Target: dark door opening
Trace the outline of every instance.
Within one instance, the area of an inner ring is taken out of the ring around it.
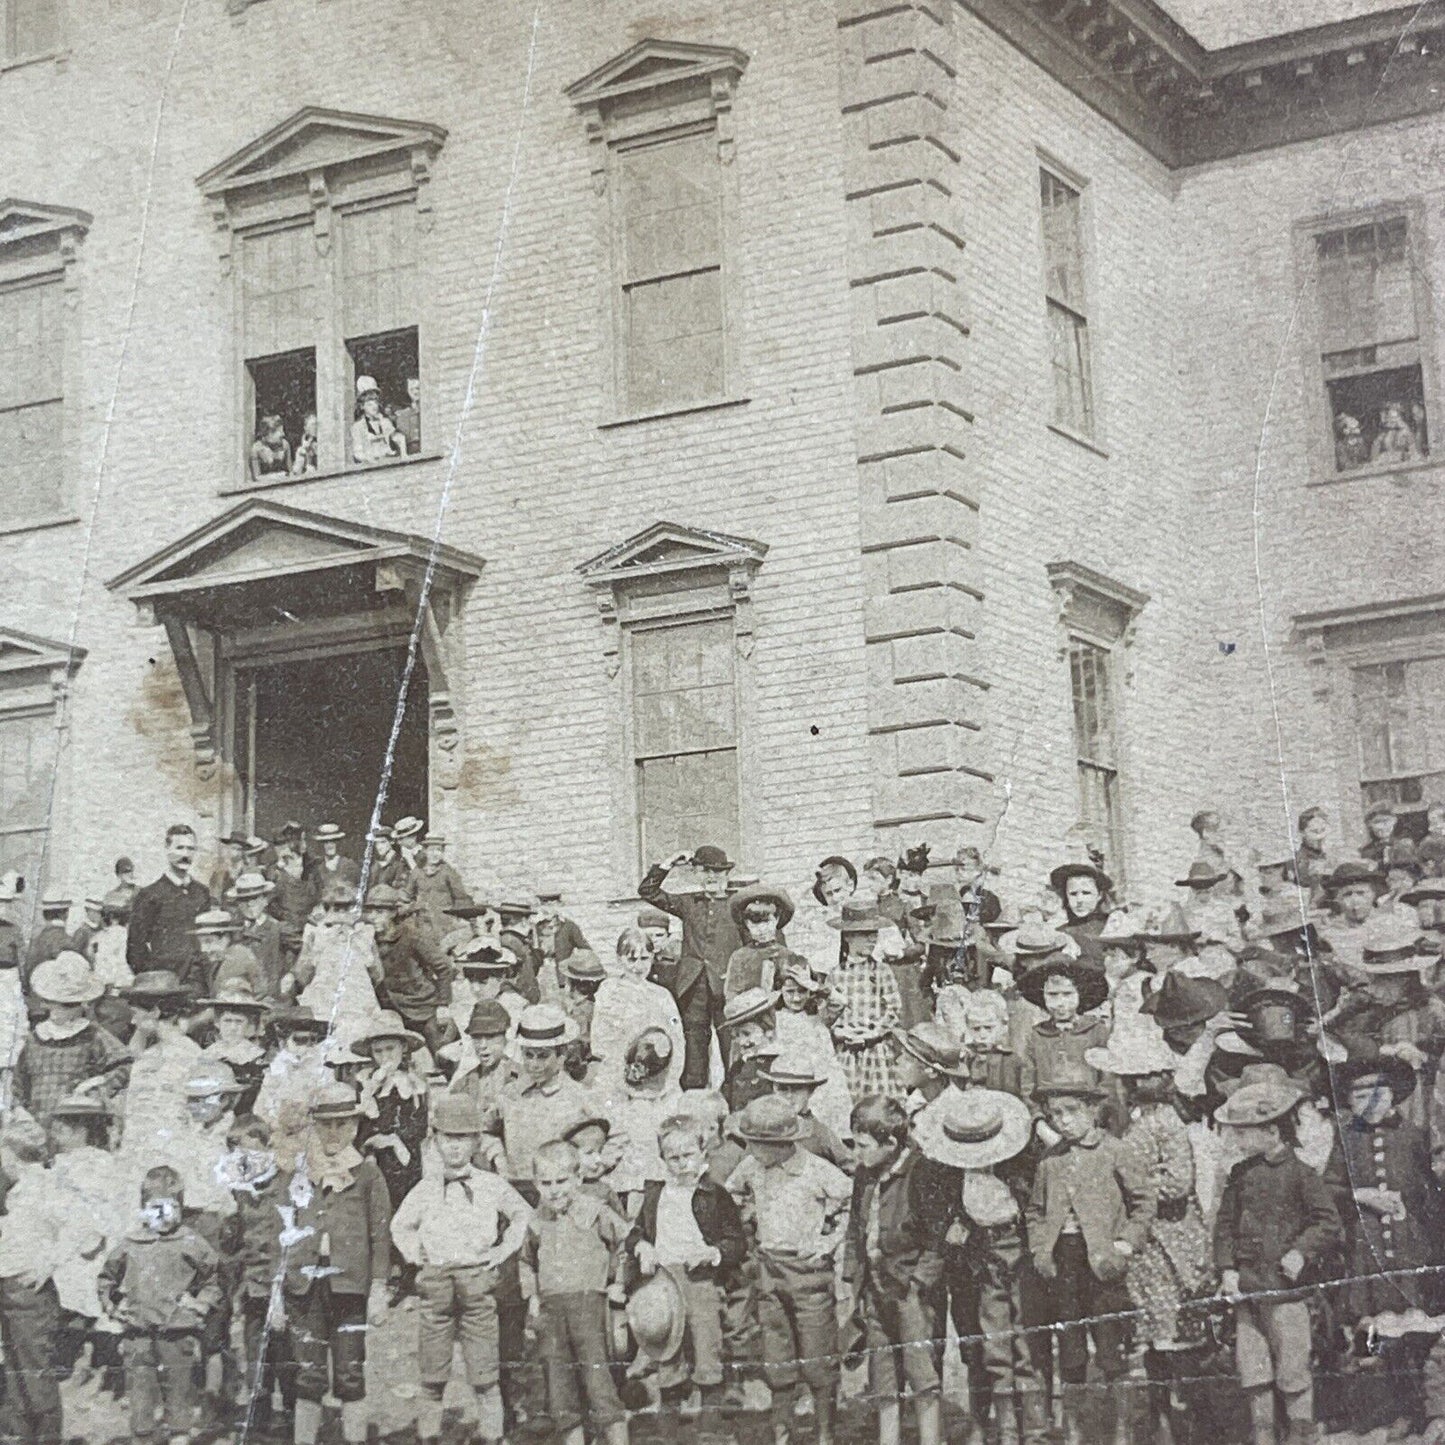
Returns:
[[[234,751],[246,828],[263,837],[274,840],[285,822],[295,820],[310,830],[324,822],[335,822],[347,832],[346,853],[359,861],[381,783],[406,667],[406,648],[388,648],[237,669]],[[424,666],[419,657],[408,686],[393,754],[383,815],[387,821],[406,814],[428,817],[428,688]]]

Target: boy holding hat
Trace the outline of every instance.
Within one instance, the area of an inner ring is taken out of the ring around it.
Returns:
[[[328,1389],[341,1403],[341,1433],[345,1445],[361,1445],[366,1439],[365,1384],[366,1324],[377,1325],[385,1318],[391,1211],[385,1182],[377,1166],[358,1152],[354,1145],[361,1110],[353,1088],[335,1082],[318,1091],[310,1108],[311,1134],[290,1194],[295,1202],[294,1227],[281,1236],[285,1246],[284,1309],[290,1321],[297,1369],[294,1435],[296,1445],[315,1445],[321,1421],[321,1402]]]
[[[725,1076],[721,1091],[731,1109],[739,1112],[753,1099],[769,1093],[771,1087],[761,1075],[766,1063],[776,1051],[775,1032],[775,1015],[779,994],[752,988],[739,994],[725,1004],[721,1030],[725,1062]]]
[[[1126,1347],[1129,1300],[1123,1284],[1129,1261],[1143,1246],[1156,1211],[1157,1193],[1152,1179],[1139,1175],[1120,1141],[1104,1132],[1098,1121],[1107,1092],[1083,1064],[1075,1073],[1059,1070],[1033,1091],[1057,1140],[1040,1159],[1027,1212],[1027,1231],[1034,1269],[1046,1284],[1051,1321],[1056,1327],[1066,1445],[1081,1445],[1084,1438],[1080,1407],[1088,1372],[1090,1335],[1098,1371],[1112,1387],[1127,1373]],[[1128,1439],[1128,1419],[1112,1389],[1106,1398],[1114,1412],[1110,1436],[1119,1445]]]
[[[758,1305],[765,1369],[773,1393],[772,1416],[775,1441],[787,1442],[797,1386],[804,1382],[812,1393],[819,1445],[831,1445],[839,1364],[834,1289],[834,1257],[845,1240],[846,1216],[853,1189],[846,1174],[798,1145],[803,1130],[792,1108],[780,1098],[762,1097],[746,1105],[735,1128],[748,1151],[726,1182],[754,1239],[758,1276]]]
[[[82,1085],[89,1085],[100,1098],[111,1098],[126,1086],[131,1055],[119,1040],[88,1018],[88,1008],[104,993],[85,958],[75,952],[65,951],[37,966],[30,980],[31,997],[47,1014],[25,1038],[15,1063],[11,1099],[44,1126],[54,1104]]]
[[[1280,1394],[1289,1426],[1288,1445],[1302,1445],[1314,1437],[1310,1318],[1304,1290],[1296,1289],[1307,1269],[1344,1242],[1339,1215],[1321,1178],[1296,1157],[1291,1119],[1302,1093],[1288,1085],[1262,1081],[1239,1086],[1213,1114],[1217,1123],[1230,1131],[1239,1162],[1231,1169],[1222,1194],[1214,1230],[1214,1259],[1221,1278],[1221,1293],[1236,1309],[1236,1363],[1241,1385],[1248,1396],[1256,1445],[1275,1441],[1275,1390]]]
[[[392,1238],[403,1259],[416,1269],[416,1290],[419,1301],[419,1374],[425,1394],[419,1409],[417,1433],[420,1442],[435,1442],[441,1434],[442,1394],[450,1374],[455,1344],[461,1343],[467,1382],[478,1398],[479,1436],[485,1442],[499,1441],[503,1434],[503,1413],[499,1382],[499,1335],[496,1293],[501,1269],[522,1247],[532,1210],[506,1181],[472,1163],[483,1122],[477,1106],[463,1094],[443,1094],[436,1100],[431,1117],[432,1139],[441,1161],[440,1175],[420,1180],[402,1200],[391,1223]]]

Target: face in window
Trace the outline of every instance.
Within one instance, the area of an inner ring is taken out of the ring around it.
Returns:
[[[1374,839],[1381,842],[1389,840],[1395,832],[1396,820],[1392,814],[1386,813],[1375,813],[1368,820],[1369,831]]]
[[[381,398],[376,392],[366,394],[361,403],[363,414],[369,419],[375,419],[381,415]]]
[[[409,377],[406,382],[406,389],[409,402],[414,406],[419,406],[421,395],[419,378]]]

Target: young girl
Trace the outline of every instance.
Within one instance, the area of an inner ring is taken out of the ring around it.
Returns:
[[[902,1001],[894,974],[882,956],[881,935],[887,924],[869,905],[845,903],[838,924],[842,937],[842,961],[832,980],[832,991],[841,1008],[831,1029],[855,1103],[871,1094],[900,1095],[893,1069],[892,1031],[901,1023]]]
[[[729,909],[743,944],[732,953],[727,965],[724,983],[724,998],[757,986],[772,992],[779,986],[781,966],[788,948],[780,935],[795,914],[792,901],[784,890],[759,885],[739,890],[729,902]]]
[[[214,996],[200,1000],[201,1005],[212,1011],[215,1037],[202,1049],[203,1058],[228,1065],[241,1089],[234,1111],[239,1116],[252,1113],[266,1068],[267,1054],[257,1037],[266,1007],[243,980],[237,980]]]
[[[268,477],[283,476],[289,473],[292,463],[291,447],[286,438],[282,418],[277,414],[265,414],[258,420],[255,439],[250,449],[249,462],[252,479],[259,481]]]
[[[823,1015],[827,994],[827,984],[804,958],[791,953],[784,956],[778,1005],[774,1021],[775,1037],[779,1050],[791,1055],[802,1054],[811,1058],[822,1072],[823,1081],[813,1094],[810,1106],[812,1113],[840,1138],[846,1135],[852,1110],[852,1101],[845,1072],[833,1049],[831,1033]]]
[[[290,473],[295,477],[318,469],[318,418],[316,413],[310,411],[304,418],[302,435],[297,445]]]
[[[1099,936],[1112,910],[1113,881],[1101,870],[1089,863],[1069,862],[1054,868],[1049,876],[1049,884],[1060,900],[1065,916],[1059,927],[1063,931],[1076,939]]]
[[[598,987],[592,1010],[591,1051],[598,1062],[594,1083],[604,1096],[619,1089],[623,1082],[629,1048],[644,1030],[655,1029],[664,1034],[671,1045],[666,1081],[670,1086],[680,1082],[685,1053],[683,1026],[675,1000],[667,990],[647,980],[654,956],[646,933],[633,926],[622,931],[617,940],[615,958],[603,983]]]
[[[646,1184],[664,1177],[657,1145],[657,1130],[663,1120],[680,1110],[683,1095],[675,1080],[676,1050],[668,1033],[651,1026],[638,1033],[627,1048],[621,1088],[599,1093],[605,1110],[614,1121],[616,1137],[621,1146],[621,1155],[610,1181],[632,1218]]]
[[[385,1180],[393,1210],[422,1177],[422,1147],[427,1137],[428,1091],[426,1080],[414,1067],[414,1052],[424,1044],[421,1036],[406,1027],[399,1014],[387,1010],[376,1015],[373,1024],[352,1042],[356,1052],[371,1059],[372,1067],[363,1075],[360,1091],[361,1118],[357,1132],[357,1146],[376,1163]]]
[[[349,1043],[380,1010],[375,988],[382,980],[382,968],[372,925],[356,917],[356,889],[344,882],[332,880],[322,893],[322,918],[304,925],[294,972],[298,1004],[329,1022],[337,1035]]]

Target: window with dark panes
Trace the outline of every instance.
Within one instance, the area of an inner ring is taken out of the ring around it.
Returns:
[[[640,859],[666,857],[711,841],[736,856],[740,846],[739,823],[734,619],[730,616],[629,629],[632,743]]]
[[[61,512],[64,498],[63,408],[64,296],[61,278],[56,275],[0,288],[0,494],[5,497],[7,520],[20,521],[53,517]]]
[[[615,157],[619,188],[621,270],[619,391],[625,411],[643,413],[717,400],[726,392],[726,363],[720,162],[715,128],[619,147]]]
[[[1344,473],[1373,464],[1403,463],[1427,457],[1430,446],[1414,274],[1407,218],[1397,217],[1316,234],[1313,240],[1318,287],[1322,377],[1327,403],[1335,472]]]
[[[4,60],[12,62],[54,54],[60,43],[60,0],[0,0],[4,13]]]
[[[1046,169],[1040,169],[1040,180],[1046,307],[1053,386],[1053,423],[1085,436],[1092,436],[1095,422],[1085,283],[1082,192]]]
[[[1360,751],[1360,778],[1364,807],[1380,803],[1408,806],[1445,801],[1445,655],[1361,666],[1353,669],[1355,718]]]
[[[1122,875],[1123,857],[1119,783],[1117,724],[1114,693],[1112,649],[1077,636],[1070,641],[1069,655],[1081,816],[1090,836],[1090,842],[1101,850],[1116,881]]]
[[[253,480],[290,474],[296,449],[302,444],[308,418],[317,413],[317,295],[321,280],[312,227],[306,223],[244,234],[242,241],[242,321],[252,433],[245,441]],[[276,443],[275,430],[278,420],[284,447]]]
[[[49,826],[54,775],[57,759],[57,727],[53,708],[0,713],[0,873],[14,869],[30,880],[38,878]]]

